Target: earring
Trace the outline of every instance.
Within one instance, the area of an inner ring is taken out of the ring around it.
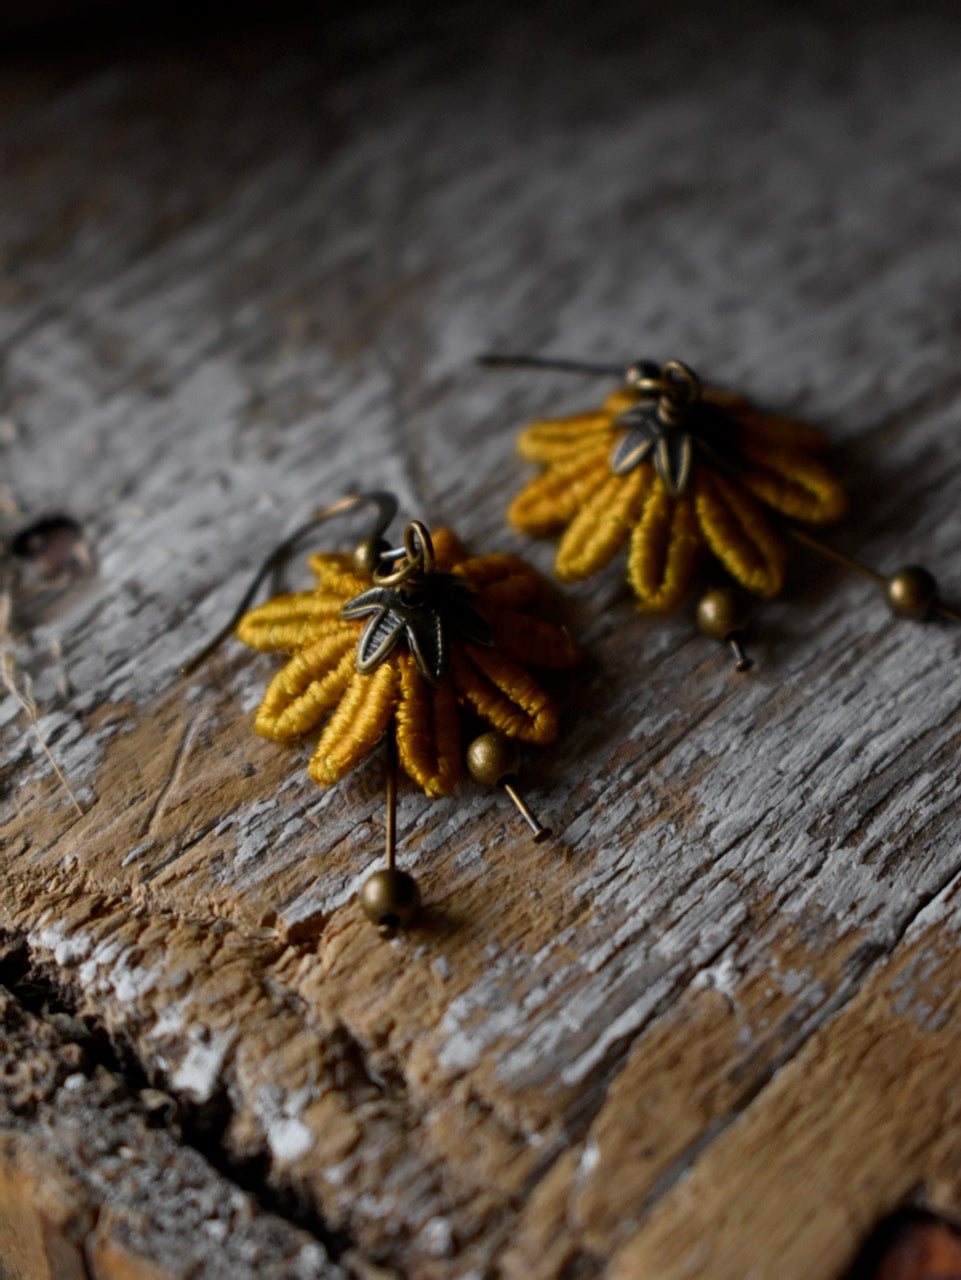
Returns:
[[[239,639],[256,650],[286,652],[288,659],[269,685],[256,715],[255,728],[269,738],[289,743],[321,728],[307,771],[321,785],[334,784],[368,756],[383,738],[386,748],[386,867],[368,878],[361,891],[362,910],[387,934],[411,922],[421,897],[415,879],[396,867],[396,807],[399,768],[430,797],[448,796],[461,778],[464,764],[476,780],[505,790],[539,842],[549,836],[517,791],[518,744],[543,746],[556,738],[559,717],[554,702],[527,671],[528,666],[562,670],[577,662],[579,651],[564,630],[530,612],[546,584],[521,558],[507,553],[470,557],[450,530],[429,531],[419,520],[407,523],[400,546],[392,547],[384,536],[396,514],[397,502],[392,494],[377,492],[344,498],[321,511],[282,542],[261,567],[227,625],[181,670],[189,675],[235,630]],[[249,608],[263,579],[287,560],[299,542],[321,522],[369,504],[376,509],[373,531],[348,555],[326,551],[308,558],[317,582],[313,589],[275,596],[259,607]],[[470,744],[462,760],[461,737],[464,720],[488,726]]]
[[[802,526],[828,524],[840,518],[847,504],[841,486],[817,455],[826,445],[822,434],[810,426],[759,411],[743,396],[705,387],[685,363],[639,361],[627,368],[529,356],[487,355],[479,363],[489,366],[521,366],[620,377],[625,383],[592,412],[528,425],[517,441],[521,456],[546,468],[512,502],[507,517],[518,530],[536,536],[561,533],[555,568],[561,581],[587,579],[606,565],[629,539],[627,575],[641,611],[660,614],[675,612],[689,593],[698,560],[708,551],[740,588],[765,599],[778,595],[783,587],[788,541],[796,542],[881,584],[894,615],[921,620],[935,615],[961,622],[961,615],[941,602],[935,578],[924,568],[908,565],[887,578],[832,548]],[[728,584],[711,587],[698,601],[695,618],[701,631],[731,648],[737,672],[747,671],[753,663],[743,650],[744,612],[738,592]]]

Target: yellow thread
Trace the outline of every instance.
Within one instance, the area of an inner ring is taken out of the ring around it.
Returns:
[[[400,683],[400,698],[395,714],[396,736],[399,762],[410,777],[430,796],[436,797],[449,794],[454,788],[462,773],[462,752],[457,697],[449,682],[435,690],[422,678],[409,654],[402,654],[399,659]]]
[[[679,607],[689,587],[697,554],[701,541],[692,501],[686,496],[676,500],[670,496],[659,479],[655,479],[645,498],[640,519],[632,535],[628,561],[628,579],[636,594],[639,608],[645,612],[667,614]]]
[[[463,560],[465,553],[463,545],[454,533],[450,529],[442,528],[431,533],[431,539],[433,546],[435,561],[435,569],[439,572],[450,572],[457,562]]]
[[[294,594],[278,596],[244,615],[237,626],[237,636],[242,642],[259,651],[294,650],[323,635],[331,632],[339,626],[338,615],[343,602],[338,597],[318,592],[303,592]]]
[[[353,673],[346,691],[321,734],[309,765],[309,774],[318,784],[327,785],[336,782],[360,762],[374,747],[387,729],[397,705],[399,694],[398,670],[394,663],[386,661],[369,674]]]
[[[745,444],[775,445],[805,453],[820,452],[827,446],[827,439],[823,432],[816,427],[787,418],[765,413],[745,405],[736,415],[744,431]]]
[[[584,457],[554,466],[528,483],[515,498],[508,508],[508,520],[516,529],[533,536],[541,536],[555,532],[572,520],[578,511],[605,483],[610,475],[608,456],[611,449],[606,441],[601,448]]]
[[[546,584],[539,574],[518,556],[507,553],[495,553],[484,556],[468,559],[455,567],[454,572],[463,577],[474,587],[477,593],[477,604],[483,609],[490,607],[522,608],[544,593]]]
[[[582,653],[567,633],[553,624],[510,608],[497,609],[488,607],[484,610],[493,631],[496,647],[522,663],[548,669],[565,669],[577,662]]]
[[[505,654],[471,644],[454,653],[453,676],[456,689],[461,698],[489,723],[509,736],[534,745],[545,745],[557,737],[558,719],[556,708],[547,694],[516,660]]]
[[[743,414],[751,409],[750,401],[739,393],[710,388],[704,388],[702,392],[702,399],[722,407],[740,419]]]
[[[738,422],[730,441],[742,465],[735,477],[713,472],[705,456],[695,456],[693,494],[674,501],[658,480],[626,489],[626,479],[610,476],[609,460],[617,416],[642,399],[636,389],[628,387],[613,393],[596,412],[533,423],[521,433],[518,447],[523,456],[547,465],[517,496],[507,512],[512,525],[531,535],[563,532],[556,559],[556,574],[567,581],[588,577],[610,561],[632,529],[627,573],[644,611],[669,612],[680,604],[691,580],[697,553],[704,542],[737,579],[757,594],[774,595],[781,589],[786,552],[757,503],[793,519],[820,524],[836,519],[846,506],[842,489],[831,473],[809,454],[824,446],[822,432],[794,420],[757,412],[742,395],[708,388],[703,399],[724,409]],[[649,462],[637,470],[652,474]]]
[[[308,556],[308,564],[317,577],[319,588],[326,593],[340,596],[343,602],[371,586],[369,578],[359,574],[353,569],[351,558],[340,554],[319,553]]]
[[[557,551],[555,570],[559,579],[569,582],[587,578],[606,566],[623,545],[641,510],[643,492],[650,485],[653,472],[650,464],[644,463],[624,476],[609,475],[603,486],[592,495],[567,527]]]
[[[528,426],[520,434],[517,441],[518,452],[526,461],[552,463],[574,458],[579,454],[597,447],[599,434],[610,433],[612,428],[612,416],[604,411],[595,411],[564,419],[539,421]]]
[[[758,499],[787,517],[813,524],[831,523],[842,515],[846,505],[846,497],[839,483],[821,462],[783,447],[745,443],[743,451],[747,464],[738,475],[738,481]]]
[[[327,636],[295,655],[273,678],[266,691],[255,721],[257,731],[267,737],[287,741],[296,739],[313,730],[344,692],[350,677],[356,646],[356,629],[342,625],[341,633]]]
[[[270,682],[256,717],[257,730],[272,739],[294,740],[316,729],[329,715],[308,768],[311,776],[324,785],[337,781],[371,751],[386,730],[396,732],[400,760],[407,773],[430,795],[448,794],[462,773],[460,705],[478,713],[493,726],[531,743],[547,742],[557,734],[557,712],[551,700],[522,667],[520,657],[536,665],[563,667],[575,662],[579,652],[562,630],[520,611],[545,589],[542,578],[519,557],[505,553],[463,560],[463,547],[449,530],[432,534],[439,572],[456,572],[475,588],[474,603],[488,618],[504,646],[504,653],[467,646],[454,635],[454,670],[463,674],[436,691],[422,679],[409,652],[400,646],[369,676],[356,672],[356,648],[362,625],[338,618],[339,610],[347,600],[369,586],[369,580],[353,571],[351,559],[342,555],[315,555],[309,560],[319,580],[319,590],[281,595],[243,616],[238,626],[238,636],[253,647],[293,650],[293,655]]]
[[[697,473],[695,489],[695,505],[700,526],[711,549],[732,575],[747,589],[763,597],[776,596],[783,584],[785,551],[752,496],[720,475],[701,468]]]

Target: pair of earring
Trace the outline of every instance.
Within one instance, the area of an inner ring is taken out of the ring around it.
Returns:
[[[257,731],[288,743],[320,729],[308,772],[322,786],[337,782],[384,741],[386,756],[386,866],[366,880],[360,895],[364,913],[387,934],[410,923],[420,903],[417,881],[396,866],[396,803],[400,769],[430,797],[449,795],[466,770],[478,781],[505,791],[539,842],[549,836],[517,790],[518,744],[546,746],[558,735],[558,707],[529,669],[566,670],[579,661],[579,649],[564,630],[535,612],[547,584],[522,558],[502,553],[470,557],[454,533],[410,520],[397,547],[385,536],[398,511],[394,495],[376,492],[344,498],[319,512],[280,544],[263,563],[233,617],[183,671],[194,671],[232,631],[254,650],[286,652],[288,661],[271,681],[256,716]],[[750,669],[738,588],[764,599],[781,593],[790,539],[879,582],[895,616],[961,618],[941,601],[933,575],[919,566],[906,566],[887,578],[822,542],[804,526],[830,524],[845,510],[845,493],[822,460],[823,436],[808,425],[757,411],[741,396],[705,388],[687,364],[638,361],[627,368],[622,385],[595,411],[529,425],[519,437],[519,453],[544,468],[514,499],[507,514],[514,527],[533,535],[562,534],[554,568],[563,582],[591,577],[628,544],[628,579],[642,612],[674,613],[688,597],[705,552],[721,565],[727,580],[704,591],[695,609],[699,629],[731,648],[738,672]],[[374,507],[373,530],[348,554],[328,552],[309,557],[316,584],[312,590],[279,595],[250,610],[261,583],[319,523],[366,506]],[[480,358],[488,366],[524,365],[590,374],[619,375],[620,369],[576,361],[493,355]]]

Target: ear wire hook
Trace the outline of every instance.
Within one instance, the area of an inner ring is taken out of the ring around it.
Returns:
[[[488,353],[477,357],[477,363],[485,367],[525,367],[601,376],[624,376],[625,365],[610,365],[565,358],[554,358],[517,354]]]
[[[240,601],[227,622],[200,651],[182,665],[179,672],[188,677],[213,654],[230,635],[245,612],[268,574],[282,566],[302,539],[319,525],[336,516],[369,504],[376,508],[376,518],[371,539],[381,538],[396,515],[398,503],[394,495],[385,491],[377,491],[366,494],[349,495],[318,511],[290,534],[272,550],[258,569]]]

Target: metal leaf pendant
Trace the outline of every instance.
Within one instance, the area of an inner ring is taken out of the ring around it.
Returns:
[[[389,656],[401,639],[405,639],[421,675],[434,687],[442,685],[449,675],[451,661],[450,636],[455,634],[472,643],[489,646],[493,643],[489,624],[470,602],[471,588],[455,575],[432,573],[409,587],[374,586],[348,601],[340,610],[343,619],[368,619],[358,643],[356,665],[358,672],[369,673]]]
[[[633,406],[615,420],[615,426],[627,428],[615,443],[609,459],[609,469],[613,475],[625,475],[650,456],[656,473],[669,494],[675,497],[683,495],[690,484],[697,455],[720,470],[731,471],[737,467],[736,443],[738,427],[735,419],[718,406],[700,402],[690,408],[681,425],[668,425],[661,420],[655,402]]]

